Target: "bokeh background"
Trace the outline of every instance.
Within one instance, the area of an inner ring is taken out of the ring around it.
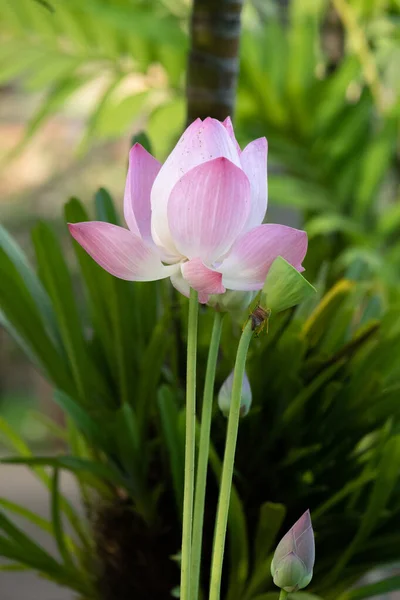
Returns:
[[[244,5],[239,77],[235,121],[238,140],[243,144],[265,134],[269,141],[269,173],[270,221],[304,225],[309,234],[312,251],[308,269],[311,279],[324,260],[331,261],[332,278],[357,257],[362,268],[388,288],[398,285],[400,271],[399,130],[400,1],[394,0],[247,0]],[[127,155],[133,137],[146,130],[156,156],[162,161],[186,124],[185,80],[191,1],[179,0],[0,0],[0,219],[31,255],[29,230],[39,219],[50,219],[66,241],[61,209],[67,198],[76,197],[89,204],[97,188],[106,187],[118,202],[122,201]],[[61,423],[63,416],[51,399],[52,391],[5,332],[0,329],[0,412],[35,449],[58,449],[43,422],[44,414]],[[0,573],[0,596],[2,600],[58,600],[71,598],[69,592],[55,588],[30,574]],[[9,466],[1,468],[0,489],[17,502],[29,497],[32,509],[47,513],[46,496],[24,469]],[[66,493],[76,497],[71,479],[64,478]]]

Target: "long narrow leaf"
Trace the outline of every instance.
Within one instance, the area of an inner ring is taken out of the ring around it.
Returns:
[[[59,469],[55,467],[52,480],[51,497],[51,511],[53,531],[59,552],[66,565],[68,565],[73,569],[75,566],[68,548],[67,540],[64,531],[60,507],[59,478]]]
[[[88,404],[92,402],[93,394],[95,393],[104,395],[107,385],[101,373],[95,367],[89,356],[89,350],[83,334],[81,321],[73,292],[71,278],[60,246],[52,230],[45,223],[40,223],[34,228],[32,235],[41,276],[53,302],[63,342],[71,367],[75,383],[81,398]]]
[[[32,452],[22,439],[0,415],[0,432],[3,436],[3,440],[10,449],[18,452],[22,462],[33,458]],[[67,499],[64,496],[61,500],[61,507],[84,546],[90,551],[92,551],[92,546],[89,540],[81,518]],[[51,479],[43,467],[31,464],[32,471],[45,486],[50,490],[51,488]]]
[[[388,594],[394,591],[400,590],[400,576],[394,576],[384,580],[354,589],[341,595],[337,600],[362,600],[366,598],[377,597],[383,594]]]

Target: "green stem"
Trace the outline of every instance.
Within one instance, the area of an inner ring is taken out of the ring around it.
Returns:
[[[185,469],[183,515],[182,548],[181,567],[181,592],[180,596],[181,600],[190,600],[191,562],[191,550],[194,482],[195,450],[196,406],[196,365],[197,343],[198,315],[198,294],[195,290],[191,289],[190,293],[188,327],[187,356],[186,401],[186,423],[185,446]]]
[[[193,528],[192,550],[191,563],[191,596],[192,600],[198,600],[199,588],[202,542],[202,537],[206,488],[207,471],[209,455],[210,437],[214,391],[214,386],[217,360],[222,328],[223,317],[220,312],[215,312],[213,327],[209,350],[206,373],[203,399],[199,448],[196,483]]]
[[[286,600],[286,599],[288,596],[288,592],[284,591],[286,590],[281,589],[280,593],[279,600]]]
[[[242,388],[246,360],[248,349],[253,334],[251,318],[249,319],[244,329],[238,346],[234,374],[232,394],[229,416],[222,473],[215,529],[211,573],[210,593],[209,600],[220,600],[220,592],[226,533],[229,510],[235,454],[239,423]]]

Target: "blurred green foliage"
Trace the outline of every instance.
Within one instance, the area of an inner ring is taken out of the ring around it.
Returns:
[[[300,209],[304,214],[311,245],[308,268],[315,276],[322,257],[335,261],[333,265],[337,272],[342,272],[356,257],[361,259],[370,272],[390,282],[399,277],[399,160],[398,151],[400,100],[398,93],[398,79],[389,76],[399,55],[398,13],[380,13],[378,3],[361,13],[367,3],[333,2],[333,6],[341,9],[343,4],[353,19],[332,31],[327,31],[325,2],[291,2],[288,28],[271,18],[244,32],[242,43],[241,84],[238,106],[238,126],[250,138],[265,132],[269,142],[269,191],[271,203]],[[332,66],[328,52],[323,53],[323,46],[333,42],[340,47],[346,34],[348,44]],[[380,27],[387,34],[379,42],[387,48],[383,56],[379,52],[379,43],[372,36]],[[371,38],[369,47],[364,28]],[[355,27],[347,32],[346,25]]]
[[[37,265],[37,276],[19,248],[5,231],[1,232],[0,290],[1,322],[55,387],[54,401],[66,412],[67,430],[49,422],[49,432],[64,441],[68,452],[59,456],[35,456],[4,419],[0,421],[1,434],[16,457],[4,461],[28,465],[49,489],[52,499],[51,521],[40,519],[26,508],[2,499],[0,554],[11,561],[2,568],[31,568],[89,599],[106,598],[103,588],[106,577],[116,599],[126,597],[117,591],[117,579],[130,594],[136,593],[138,577],[155,599],[154,578],[142,568],[143,552],[152,569],[167,571],[164,594],[178,584],[179,574],[170,557],[178,551],[183,482],[186,301],[165,282],[134,284],[117,280],[102,270],[73,242],[85,302],[77,304],[74,288],[77,283],[66,263],[66,252],[48,224],[41,223],[31,232]],[[400,387],[400,316],[383,287],[357,279],[357,269],[352,268],[329,290],[323,268],[316,283],[319,293],[294,310],[270,317],[269,334],[253,340],[247,368],[253,392],[253,408],[241,425],[229,525],[224,598],[252,600],[273,589],[269,564],[278,533],[310,506],[316,533],[318,558],[311,590],[326,600],[341,597],[369,569],[398,559],[400,445],[398,396]],[[204,557],[209,557],[226,423],[217,409],[214,415],[207,505],[204,532]],[[58,557],[46,553],[9,520],[12,513],[25,517],[56,537]],[[231,339],[239,337],[240,326],[229,318],[224,325],[217,379],[217,388],[233,367],[235,349]],[[88,515],[80,518],[59,490],[59,470],[75,473]],[[199,390],[202,386],[212,321],[212,310],[201,313],[199,348]],[[95,198],[96,219],[119,220],[108,192],[100,189]],[[74,198],[65,207],[66,220],[72,222],[89,218],[82,204]],[[161,556],[149,555],[146,540],[155,536],[163,539]],[[114,550],[129,559],[115,569]],[[75,530],[71,538],[64,529],[62,513]],[[207,582],[207,558],[202,576]]]
[[[245,9],[236,127],[241,144],[265,134],[270,145],[269,184],[271,203],[296,208],[304,217],[311,242],[306,271],[318,290],[318,298],[271,319],[269,334],[253,341],[248,370],[254,398],[252,412],[241,424],[235,482],[230,513],[224,592],[226,600],[274,600],[269,564],[277,536],[309,506],[315,524],[318,559],[310,593],[292,594],[293,600],[365,598],[398,588],[398,577],[351,592],[347,591],[367,570],[399,559],[400,454],[399,427],[400,352],[398,154],[399,99],[392,68],[398,56],[398,2],[334,1],[340,17],[338,34],[348,41],[335,61],[325,49],[327,2],[292,0],[288,23],[282,24],[272,3],[253,1]],[[51,495],[51,517],[48,521],[2,498],[0,554],[10,561],[1,569],[31,569],[72,589],[84,599],[123,600],[122,586],[133,598],[140,578],[157,600],[153,572],[163,573],[164,598],[178,582],[179,572],[170,557],[179,551],[183,476],[185,321],[186,302],[165,283],[133,284],[111,278],[74,243],[77,271],[70,267],[71,250],[47,223],[41,223],[31,232],[37,270],[33,270],[19,247],[3,229],[0,234],[0,321],[56,390],[54,398],[68,417],[66,430],[43,418],[41,423],[66,444],[67,455],[36,457],[5,420],[0,420],[0,432],[21,463],[28,464]],[[0,1],[0,81],[5,84],[17,78],[26,90],[45,92],[44,98],[26,131],[22,145],[79,90],[100,78],[102,86],[89,115],[81,152],[96,138],[124,135],[127,139],[143,123],[160,159],[183,127],[185,108],[183,93],[189,6],[185,1],[96,0]],[[214,413],[204,548],[206,584],[225,428],[224,418]],[[51,555],[23,533],[9,517],[14,513],[27,518],[56,539],[59,554]],[[80,517],[59,490],[59,471],[65,469],[75,473],[88,515]],[[217,379],[220,384],[232,369],[238,324],[226,319]],[[119,217],[108,192],[99,189],[95,199],[95,218],[118,223]],[[211,327],[211,312],[201,314],[199,389],[202,383]],[[86,209],[76,198],[65,206],[65,219],[71,222],[89,219]],[[73,525],[71,536],[64,528],[64,517]],[[151,570],[143,568],[143,552]],[[115,566],[116,547],[121,565]]]
[[[291,0],[286,23],[282,24],[275,3],[254,1],[245,4],[237,108],[237,135],[242,143],[265,134],[269,141],[269,188],[271,204],[299,209],[304,214],[312,248],[307,269],[315,277],[321,258],[333,259],[336,273],[343,271],[355,257],[362,259],[366,272],[390,282],[398,279],[400,214],[399,209],[399,165],[398,148],[400,108],[399,81],[396,69],[400,56],[399,24],[400,10],[397,2],[346,0]],[[183,0],[91,0],[86,2],[53,0],[51,10],[32,0],[0,0],[0,82],[7,83],[17,78],[28,92],[44,91],[43,99],[28,125],[23,139],[14,152],[20,150],[50,115],[60,110],[78,91],[87,90],[93,100],[79,149],[84,152],[93,140],[123,135],[128,140],[135,129],[145,127],[158,157],[163,158],[182,129],[185,117],[184,89],[189,3]],[[330,23],[332,10],[338,21],[333,29]]]
[[[189,6],[182,0],[89,0],[83,3],[78,0],[51,0],[51,9],[32,0],[20,0],[16,2],[0,0],[0,84],[5,84],[18,79],[28,93],[44,92],[43,98],[27,126],[24,137],[12,154],[21,150],[48,118],[64,108],[75,94],[89,89],[92,101],[80,150],[85,152],[94,138],[104,138],[124,135],[129,137],[133,123],[154,114],[154,128],[158,127],[157,109],[170,112],[169,126],[172,136],[178,133],[184,119],[184,104],[181,95],[186,57],[187,37],[185,30]],[[166,153],[166,147],[160,149]]]

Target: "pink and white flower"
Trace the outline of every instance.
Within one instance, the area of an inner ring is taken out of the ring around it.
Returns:
[[[298,270],[303,271],[301,264],[307,250],[307,237],[305,232],[282,225],[262,224],[267,206],[267,142],[265,138],[256,139],[241,150],[235,138],[231,121],[228,117],[223,123],[211,118],[202,121],[198,119],[188,127],[163,165],[154,158],[138,143],[131,148],[124,200],[124,215],[128,229],[102,222],[85,222],[68,225],[72,236],[100,266],[118,278],[135,281],[150,281],[170,277],[173,285],[183,294],[189,295],[190,286],[198,291],[200,303],[206,303],[211,294],[221,294],[228,290],[252,291],[261,289],[270,266],[278,256],[282,256]]]

